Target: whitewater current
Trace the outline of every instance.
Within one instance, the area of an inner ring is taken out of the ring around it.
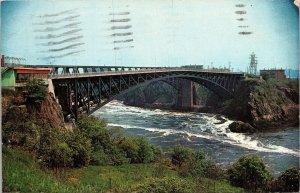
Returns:
[[[296,128],[286,132],[255,134],[232,133],[227,127],[232,121],[223,116],[205,113],[185,112],[177,112],[157,109],[153,110],[136,107],[127,106],[118,101],[112,101],[93,114],[107,120],[109,127],[120,127],[124,128],[127,135],[142,135],[148,138],[153,143],[168,148],[177,144],[183,144],[195,149],[200,148],[208,151],[210,155],[219,162],[225,162],[229,163],[233,161],[243,154],[258,154],[270,161],[275,173],[280,171],[288,166],[298,165],[300,153],[298,139],[300,131]],[[286,167],[279,166],[283,161]],[[282,161],[272,161],[278,159]]]

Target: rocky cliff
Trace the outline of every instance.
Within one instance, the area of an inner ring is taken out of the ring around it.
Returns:
[[[124,102],[124,104],[132,106],[149,107],[166,108],[173,109],[176,103],[177,92],[173,87],[166,83],[162,82],[154,82],[147,85],[138,88],[128,93],[127,93],[117,99]]]
[[[56,101],[52,93],[47,93],[45,98],[44,99],[41,103],[26,103],[24,96],[24,94],[20,91],[4,91],[6,92],[2,92],[2,115],[6,115],[7,109],[12,107],[13,106],[18,107],[22,109],[27,113],[28,113],[33,117],[37,118],[48,124],[52,127],[63,127],[64,125],[64,121],[62,113],[59,105]]]
[[[27,104],[27,111],[32,114],[42,119],[47,122],[48,122],[51,127],[55,127],[60,126],[60,127],[64,126],[64,118],[61,109],[59,105],[56,101],[54,96],[53,93],[47,93],[47,94],[44,100],[41,104]]]
[[[173,110],[177,108],[176,101],[177,103],[177,90],[170,85],[166,83],[162,82],[154,82],[152,83],[138,88],[118,98],[118,100],[123,101],[126,105],[143,107],[156,108],[161,108]],[[213,109],[219,105],[220,99],[210,91],[204,87],[195,83],[192,88],[194,93],[193,98],[195,107],[193,110],[197,109],[207,111]],[[212,108],[203,108],[208,106]]]
[[[298,82],[289,80],[283,81],[268,80],[268,81],[252,79],[243,81],[235,93],[234,97],[231,101],[227,101],[227,103],[224,112],[222,113],[227,115],[231,118],[241,121],[249,123],[254,127],[260,130],[298,125],[299,121],[299,95]]]

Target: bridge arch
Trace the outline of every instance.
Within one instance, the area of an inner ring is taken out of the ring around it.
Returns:
[[[113,96],[104,102],[99,105],[87,114],[89,114],[89,115],[93,113],[108,103],[127,93],[132,91],[142,86],[148,85],[149,84],[153,82],[160,81],[166,82],[168,84],[174,87],[174,85],[170,84],[165,81],[163,81],[167,79],[178,78],[189,80],[198,84],[201,84],[221,98],[225,100],[225,99],[229,99],[233,96],[231,92],[222,86],[208,79],[192,75],[171,75],[173,76],[168,76],[154,79],[138,84],[127,89]]]
[[[83,77],[79,76],[73,78],[69,76],[64,78],[53,79],[55,87],[55,90],[61,85],[65,87],[64,91],[67,96],[58,96],[60,103],[63,103],[62,108],[65,114],[73,114],[76,119],[79,111],[91,114],[109,102],[124,94],[129,92],[137,88],[151,83],[157,81],[164,81],[178,79],[185,79],[202,85],[223,99],[230,99],[233,95],[234,89],[242,76],[243,75],[237,74],[216,73],[181,71],[172,71],[170,72],[135,73],[131,74],[127,73],[122,73],[110,75],[103,75],[87,76]]]

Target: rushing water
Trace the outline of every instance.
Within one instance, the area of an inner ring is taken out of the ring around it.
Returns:
[[[108,126],[113,127],[123,127],[126,135],[142,135],[148,138],[151,143],[161,146],[165,150],[175,145],[180,144],[195,149],[204,149],[213,160],[225,166],[233,162],[244,154],[256,154],[263,158],[268,164],[274,175],[277,175],[284,170],[293,166],[298,166],[300,154],[299,147],[299,128],[291,128],[281,131],[252,134],[244,134],[229,132],[228,125],[233,121],[223,117],[225,122],[219,120],[217,115],[212,114],[188,112],[188,113],[175,112],[164,110],[152,110],[135,107],[127,106],[117,101],[112,101],[93,114],[95,115],[104,118],[108,121]]]

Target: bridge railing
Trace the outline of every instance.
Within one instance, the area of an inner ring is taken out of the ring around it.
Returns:
[[[198,69],[194,69],[177,67],[173,67],[171,68],[167,68],[147,69],[132,70],[124,71],[126,70],[112,71],[90,72],[85,72],[81,73],[76,72],[66,73],[54,74],[50,74],[49,77],[50,78],[78,77],[93,76],[98,75],[102,75],[106,76],[111,75],[126,75],[131,74],[150,73],[168,72],[177,71],[196,72],[205,72],[216,73],[235,74],[242,74],[244,73],[232,72],[227,72],[212,70],[204,69],[202,70]]]

